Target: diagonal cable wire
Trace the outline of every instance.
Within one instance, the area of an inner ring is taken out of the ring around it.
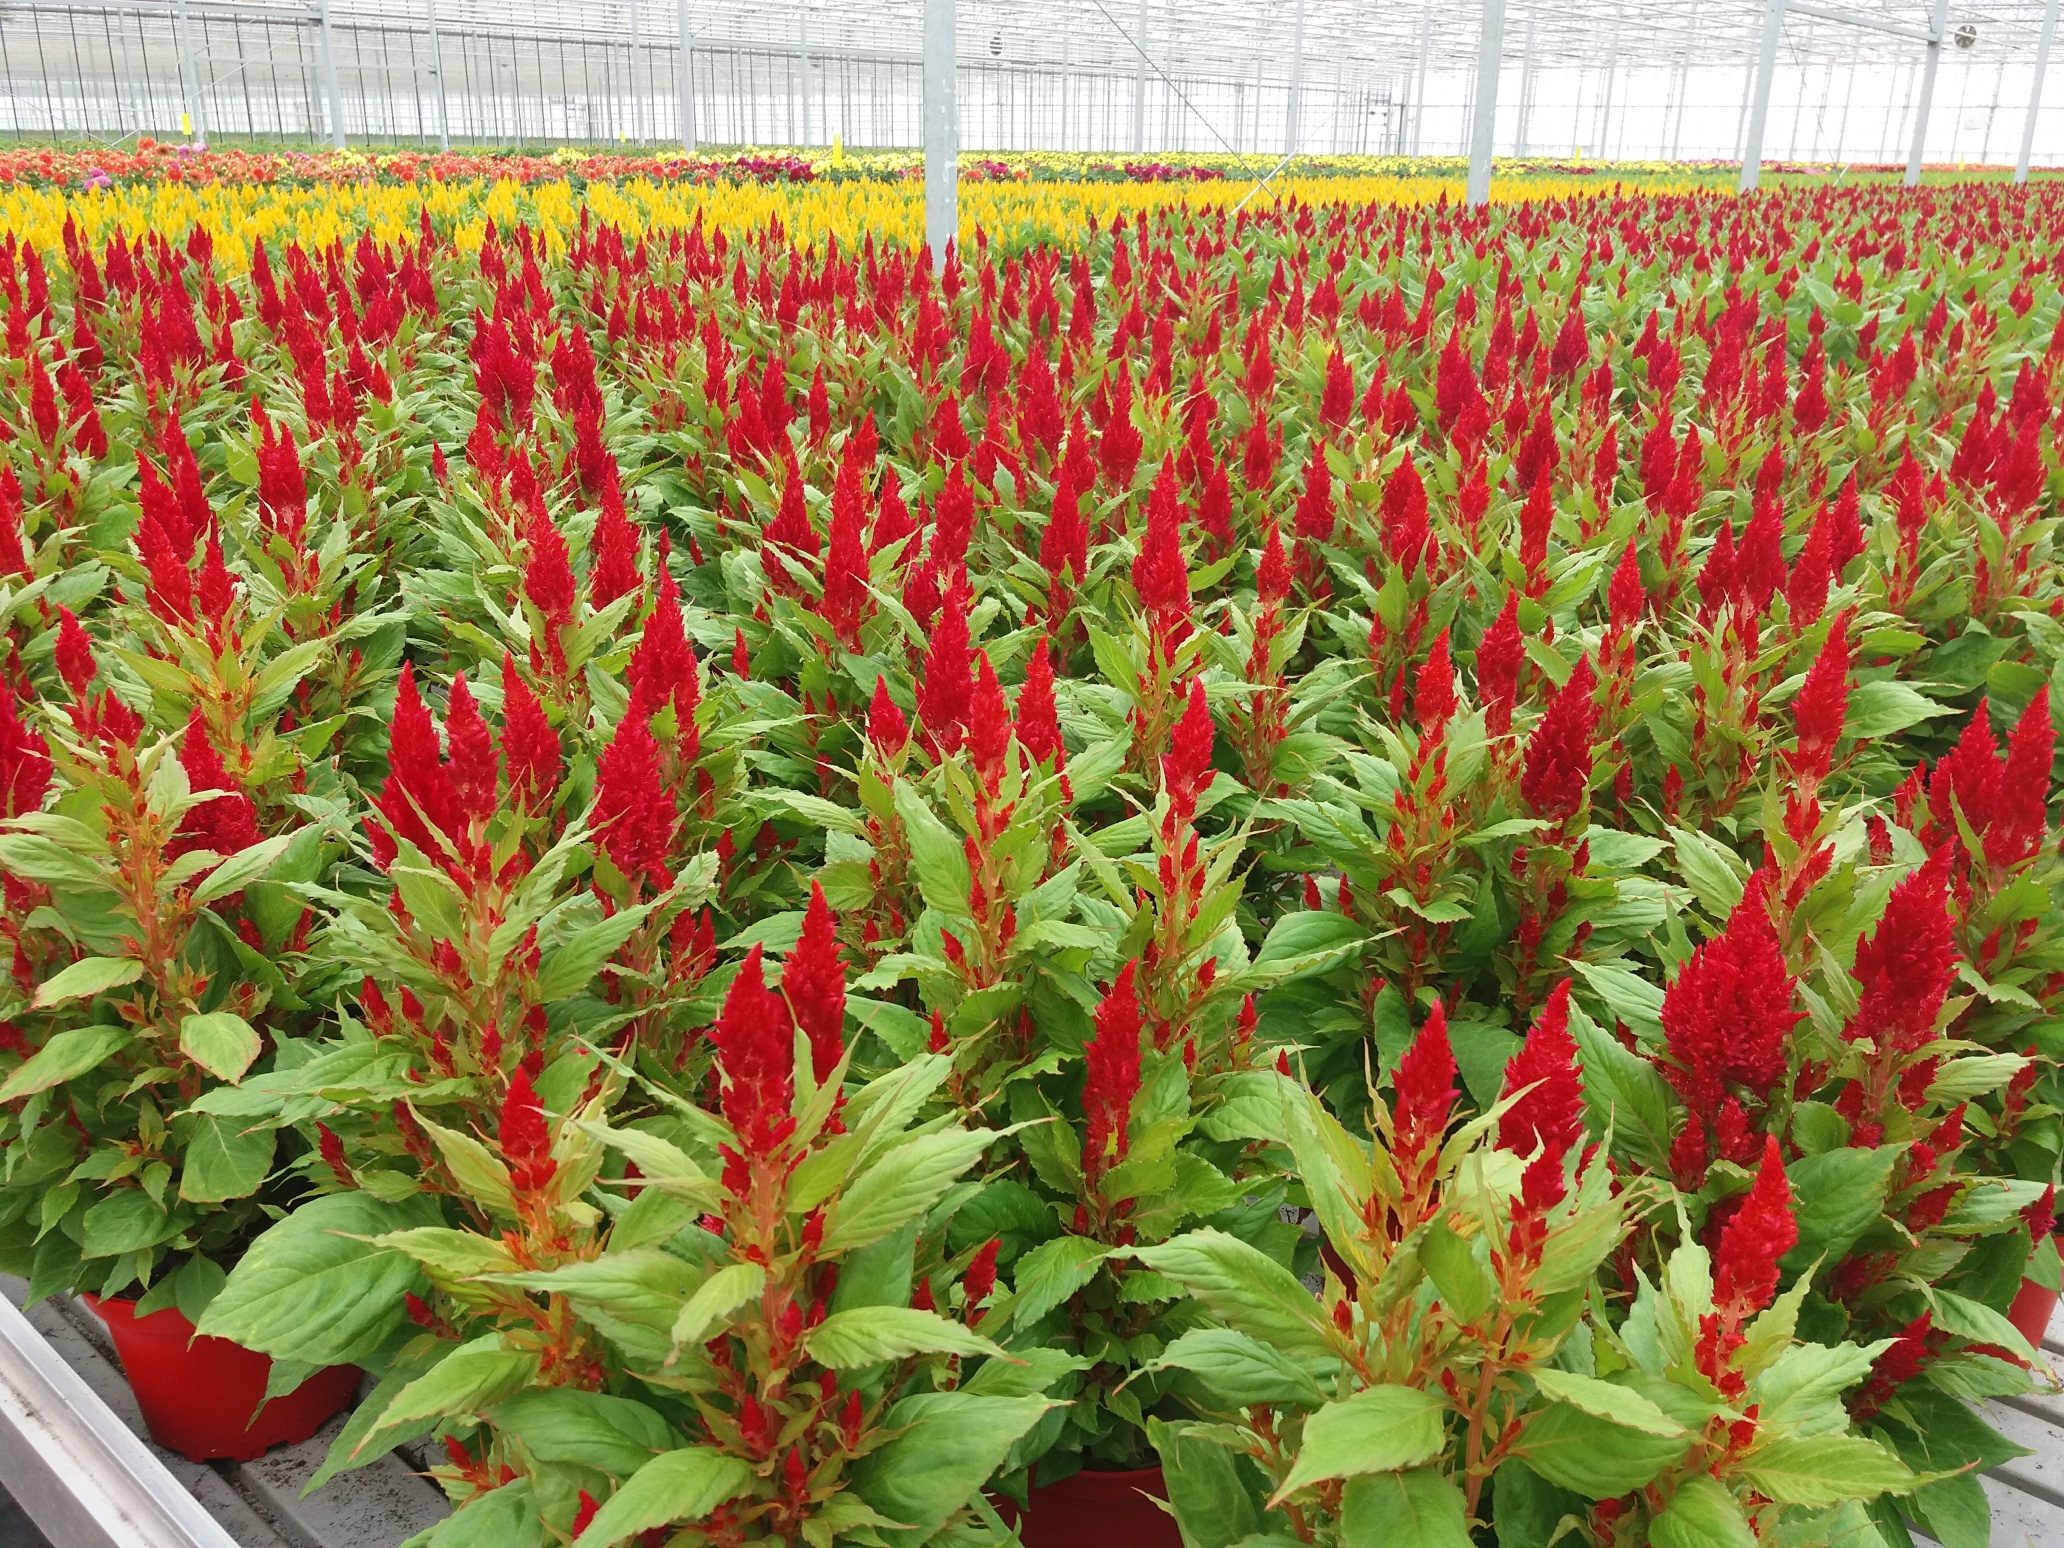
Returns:
[[[1147,50],[1112,14],[1100,0],[1089,0],[1090,4],[1160,78],[1186,110],[1200,120],[1230,156],[1239,154],[1226,140],[1209,117],[1201,112]]]

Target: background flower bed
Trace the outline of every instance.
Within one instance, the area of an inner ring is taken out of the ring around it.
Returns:
[[[680,1523],[713,1540],[980,1541],[1003,1530],[986,1493],[1159,1458],[1189,1541],[1548,1542],[1903,1541],[1902,1510],[1948,1543],[1983,1540],[1975,1465],[2006,1449],[1958,1400],[2020,1389],[2031,1350],[2002,1315],[2027,1272],[2052,1285],[2057,836],[2054,826],[2056,194],[1989,187],[1539,198],[1465,215],[1434,185],[1323,178],[1229,216],[1242,185],[1191,180],[969,190],[981,230],[942,280],[894,240],[909,196],[885,187],[543,181],[501,178],[16,187],[4,196],[10,392],[0,489],[0,786],[12,983],[0,1012],[1,1256],[38,1288],[138,1294],[275,1357],[282,1381],[345,1360],[377,1374],[332,1464],[438,1433],[459,1511],[435,1542],[618,1542]]]

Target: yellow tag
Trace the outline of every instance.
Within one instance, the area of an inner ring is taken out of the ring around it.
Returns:
[[[180,116],[180,127],[182,135],[190,136],[192,131],[190,114],[183,111]]]
[[[1584,153],[1582,145],[1577,145],[1573,147],[1573,160],[1581,161]]]
[[[835,167],[842,167],[845,161],[842,138],[842,134],[834,134],[831,149],[831,164]]]

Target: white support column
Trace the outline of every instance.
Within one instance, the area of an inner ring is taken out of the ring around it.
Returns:
[[[1304,73],[1305,0],[1295,0],[1292,46],[1290,62],[1284,152],[1286,156],[1296,154],[1299,146]]]
[[[640,74],[642,43],[637,0],[627,0],[629,119],[629,138],[642,143],[646,139],[644,106],[644,94],[641,89]]]
[[[203,82],[195,51],[192,20],[187,0],[176,0],[176,26],[180,51],[182,86],[189,139],[196,143],[206,143],[203,103]]]
[[[809,5],[804,3],[797,10],[799,29],[799,49],[794,66],[796,73],[796,87],[799,101],[802,144],[806,146],[814,143],[811,96],[811,52],[809,32]]]
[[[1504,0],[1484,0],[1472,107],[1466,201],[1471,208],[1489,203],[1497,98],[1502,59]]]
[[[333,30],[329,0],[317,0],[319,63],[327,106],[329,140],[332,147],[339,150],[346,148],[342,95],[335,54]]]
[[[1843,104],[1835,135],[1835,142],[1831,159],[1838,164],[1843,164],[1843,155],[1846,144],[1846,133],[1853,96],[1857,71],[1855,62],[1852,58],[1847,74]]]
[[[695,89],[693,69],[690,0],[678,0],[677,9],[679,38],[678,121],[680,144],[684,153],[693,154],[697,148]]]
[[[1604,82],[1594,137],[1600,160],[1609,160],[1613,158],[1611,131],[1618,58],[1620,53],[1621,23],[1616,19],[1610,39],[1605,67]]]
[[[2047,0],[2034,63],[2029,102],[2019,146],[2014,181],[2018,184],[2027,181],[2048,59],[2058,21],[2059,0]]]
[[[1738,190],[1744,193],[1754,191],[1757,186],[1763,152],[1769,105],[1787,0],[1767,0],[1744,125],[1742,157]]]
[[[1416,78],[1412,108],[1411,153],[1416,156],[1423,153],[1423,138],[1430,58],[1431,38],[1431,9],[1430,0],[1427,9],[1422,11]]]
[[[1674,161],[1680,156],[1681,136],[1689,85],[1689,72],[1699,33],[1699,0],[1693,0],[1684,49],[1677,67],[1676,98],[1669,133],[1669,159]]]
[[[957,237],[957,54],[955,0],[924,0],[923,74],[925,183],[925,230],[935,272],[943,272],[949,247]]]
[[[428,32],[429,64],[434,83],[440,151],[450,151],[450,131],[448,103],[436,4],[436,0],[425,0],[425,14]]]
[[[1947,26],[1949,0],[1933,0],[1930,25],[1931,38],[1926,45],[1913,130],[1904,182],[1907,187],[1917,186],[1921,176],[1933,98]]]
[[[1536,16],[1530,7],[1525,28],[1515,145],[1515,156],[1524,159],[1529,155],[1529,132],[1535,85],[1534,81]]]
[[[1146,113],[1149,7],[1149,0],[1140,0],[1135,38],[1136,52],[1134,88],[1133,149],[1136,154],[1143,154],[1146,149]]]

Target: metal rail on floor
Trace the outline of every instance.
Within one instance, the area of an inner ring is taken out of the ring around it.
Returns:
[[[10,1300],[0,1296],[0,1471],[9,1491],[51,1542],[69,1548],[238,1548],[230,1536],[153,1453],[87,1385]]]

